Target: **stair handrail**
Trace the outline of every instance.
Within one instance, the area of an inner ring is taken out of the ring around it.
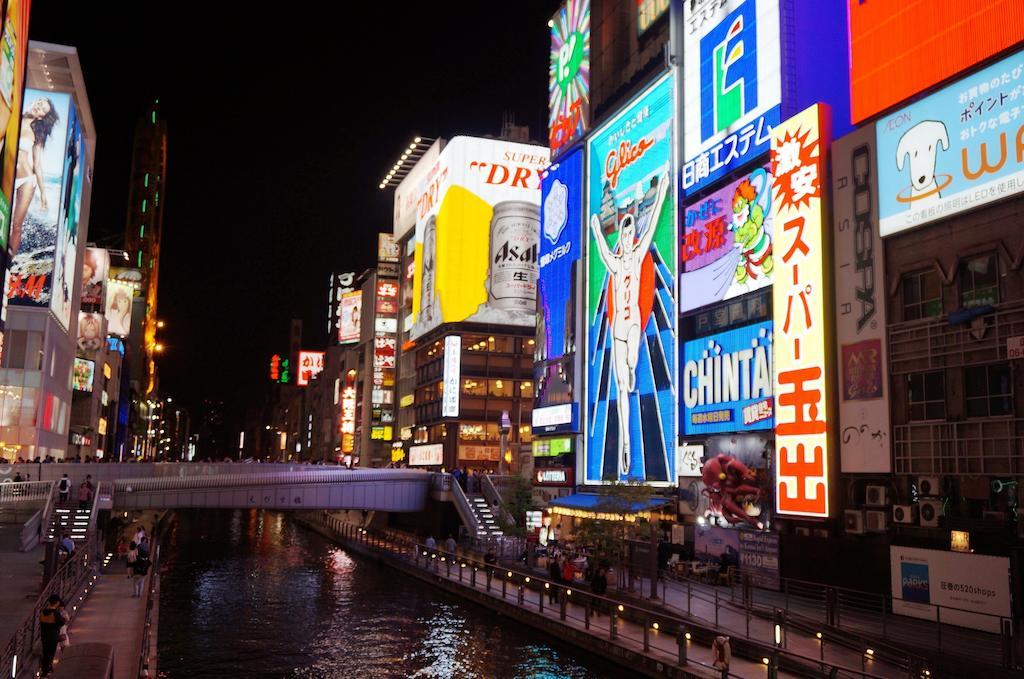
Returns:
[[[504,505],[504,498],[498,490],[492,480],[490,474],[483,474],[482,477],[481,489],[484,496],[492,507],[497,507],[500,521],[506,525],[515,525],[515,521]]]
[[[47,539],[47,533],[52,520],[52,514],[55,503],[55,496],[57,492],[57,481],[50,481],[50,490],[47,496],[47,500],[40,518],[39,529],[39,542],[52,541]]]
[[[457,508],[464,521],[468,520],[471,525],[467,526],[472,532],[471,538],[476,538],[480,531],[480,526],[476,516],[460,484],[455,479],[451,479],[450,488]]]

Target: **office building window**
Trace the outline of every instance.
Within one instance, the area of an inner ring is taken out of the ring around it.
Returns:
[[[942,288],[937,274],[934,269],[928,269],[904,275],[902,279],[903,320],[907,321],[939,316],[942,312]]]
[[[963,260],[959,264],[958,277],[960,286],[961,306],[965,308],[969,308],[997,304],[999,300],[998,260],[994,253],[974,256]]]
[[[968,417],[1010,416],[1013,412],[1013,391],[1011,371],[1007,363],[965,369],[965,391]]]
[[[945,403],[944,374],[941,370],[932,372],[912,374],[907,377],[908,387],[909,420],[935,420],[944,419],[946,415]]]

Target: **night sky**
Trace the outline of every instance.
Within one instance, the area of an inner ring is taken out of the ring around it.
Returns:
[[[546,139],[548,19],[559,6],[556,0],[516,3],[349,3],[343,13],[308,4],[274,5],[268,14],[251,3],[214,3],[217,9],[166,2],[116,3],[117,12],[98,3],[35,2],[30,23],[31,39],[77,46],[98,136],[88,238],[110,248],[122,246],[134,123],[156,97],[170,129],[158,315],[168,323],[161,337],[167,349],[160,363],[161,391],[185,401],[196,423],[204,397],[224,398],[231,414],[263,399],[269,355],[286,351],[289,318],[304,319],[304,346],[321,349],[326,342],[326,302],[329,271],[363,269],[374,264],[377,232],[391,229],[392,190],[378,191],[378,183],[412,138],[499,133],[505,111],[530,128],[533,139]]]

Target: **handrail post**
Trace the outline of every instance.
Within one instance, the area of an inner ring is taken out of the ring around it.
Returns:
[[[589,630],[591,625],[592,603],[589,598],[585,606],[585,612],[584,619],[585,629]]]
[[[524,606],[524,602],[525,598],[524,593],[524,585],[521,583],[518,587],[518,605]],[[539,597],[541,604],[541,611],[543,611],[543,596]]]
[[[610,612],[609,633],[609,637],[611,640],[615,640],[617,636],[617,627],[616,625],[618,609],[615,605],[613,605]]]
[[[715,600],[714,604],[715,608],[715,622],[716,628],[719,624],[719,599],[718,590],[716,587],[715,592]]]
[[[561,590],[560,595],[560,619],[564,621],[567,616],[567,605],[568,597],[567,590]]]
[[[940,654],[942,653],[942,634],[941,611],[941,606],[936,605],[935,608],[936,608],[937,638],[937,648]]]
[[[686,632],[684,627],[680,627],[677,633],[677,640],[679,664],[683,666],[687,665],[687,657],[688,645],[686,637]]]
[[[650,623],[649,616],[644,615],[643,631],[643,644],[645,653],[650,651]]]

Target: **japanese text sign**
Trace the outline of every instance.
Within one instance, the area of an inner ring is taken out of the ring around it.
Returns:
[[[574,141],[583,135],[589,124],[590,23],[590,0],[567,0],[552,19],[549,76],[549,143],[552,155],[556,155]]]
[[[775,194],[772,208],[775,226],[776,280],[773,290],[775,369],[773,378],[776,401],[776,511],[781,514],[828,518],[830,393],[826,358],[830,305],[825,270],[829,235],[824,231],[822,189],[825,181],[828,132],[827,108],[819,103],[789,119],[771,131],[771,163]]]
[[[299,370],[297,382],[297,386],[306,386],[312,378],[321,373],[324,368],[324,359],[325,353],[316,351],[299,351]]]

